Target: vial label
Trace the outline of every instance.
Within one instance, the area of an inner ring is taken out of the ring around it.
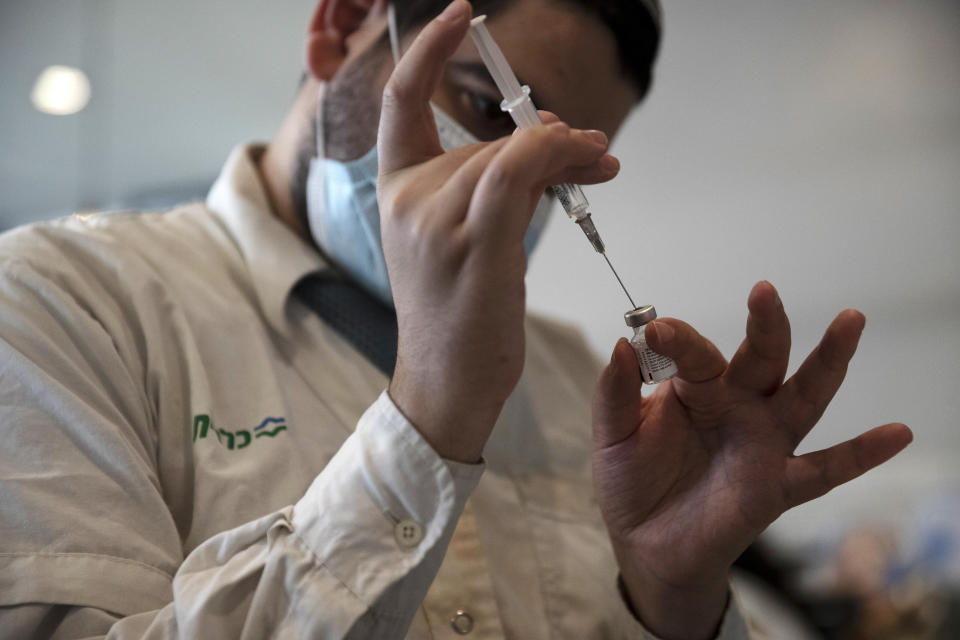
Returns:
[[[633,346],[636,353],[643,381],[647,384],[655,384],[674,377],[678,372],[676,365],[672,359],[666,356],[659,354],[645,346],[633,343]]]

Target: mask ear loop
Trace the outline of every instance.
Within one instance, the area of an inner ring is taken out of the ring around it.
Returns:
[[[324,93],[326,89],[326,83],[322,83],[318,91],[318,95],[316,103],[315,127],[316,131],[316,157],[325,157],[325,152],[324,123],[323,118],[323,109]]]
[[[395,66],[399,63],[400,58],[400,54],[395,6],[393,2],[388,2],[387,11],[388,31],[392,55]]]

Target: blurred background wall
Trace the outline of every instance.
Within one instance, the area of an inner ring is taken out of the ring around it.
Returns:
[[[269,139],[294,95],[302,67],[302,44],[314,2],[302,0],[266,3],[249,0],[165,0],[159,3],[140,0],[0,0],[0,228],[78,210],[138,206],[203,196],[232,147],[240,141]],[[52,116],[36,111],[29,100],[34,83],[44,67],[57,64],[78,67],[88,75],[92,89],[88,107],[73,116]]]
[[[909,522],[937,490],[957,492],[960,485],[960,176],[960,3],[954,1],[825,0],[721,3],[666,0],[666,38],[653,94],[615,145],[624,169],[617,182],[587,190],[612,260],[621,268],[637,303],[656,304],[659,312],[686,319],[731,356],[743,336],[747,295],[754,281],[767,278],[778,287],[793,324],[795,369],[837,312],[852,306],[867,314],[866,332],[843,389],[800,451],[818,449],[888,421],[904,421],[914,429],[917,441],[900,458],[818,502],[793,510],[771,530],[784,544],[808,546],[859,521]],[[629,308],[606,269],[567,221],[557,217],[532,265],[529,290],[532,305],[581,324],[598,352],[608,354],[616,338],[627,333],[620,315]]]
[[[960,254],[960,4],[954,0],[775,0],[771,2],[666,0],[666,38],[654,91],[617,140],[614,151],[623,160],[622,178],[587,191],[612,257],[638,302],[656,304],[661,314],[685,318],[731,355],[743,334],[746,295],[754,281],[768,279],[778,286],[793,323],[796,366],[835,314],[847,306],[861,309],[869,317],[861,348],[843,389],[801,451],[823,447],[878,424],[898,419],[912,425],[917,440],[902,457],[814,504],[796,509],[772,527],[771,538],[782,548],[807,555],[822,553],[853,527],[878,525],[897,530],[910,553],[919,553],[929,518],[960,522]],[[131,0],[2,0],[0,15],[0,229],[84,209],[154,206],[202,196],[234,143],[270,137],[291,101],[301,66],[301,48],[313,1]],[[599,354],[608,354],[617,337],[628,334],[621,317],[627,306],[608,271],[574,226],[558,215],[530,267],[530,307],[577,323]],[[29,92],[41,70],[52,64],[76,65],[88,74],[93,91],[88,107],[73,116],[52,116],[34,110]],[[950,556],[954,575],[960,575],[959,551]]]

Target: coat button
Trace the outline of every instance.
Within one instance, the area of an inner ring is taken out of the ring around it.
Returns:
[[[457,610],[456,613],[451,620],[451,626],[456,633],[460,635],[467,635],[474,629],[474,620],[470,614],[463,610]]]
[[[397,523],[394,528],[394,534],[396,541],[400,547],[408,549],[417,546],[423,539],[424,535],[422,526],[413,520],[405,519]]]

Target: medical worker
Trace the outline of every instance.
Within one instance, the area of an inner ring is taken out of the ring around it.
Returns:
[[[320,0],[307,31],[304,81],[273,142],[236,148],[206,200],[165,211],[82,216],[17,229],[0,237],[0,632],[4,638],[514,638],[518,639],[743,638],[748,631],[727,582],[732,561],[783,511],[829,491],[895,455],[912,437],[905,425],[885,425],[831,449],[794,457],[794,450],[822,414],[841,382],[865,322],[857,311],[842,311],[796,374],[785,380],[791,341],[787,318],[774,287],[762,281],[749,293],[745,341],[729,360],[682,320],[659,319],[645,329],[651,348],[676,360],[680,375],[644,397],[634,352],[624,340],[612,347],[610,364],[598,365],[577,330],[525,312],[524,271],[549,206],[544,189],[559,182],[603,183],[621,170],[607,143],[648,92],[660,36],[661,9],[655,0],[456,0],[396,0],[399,61],[390,52],[386,0]],[[466,33],[473,12],[489,14],[488,27],[544,112],[545,125],[516,133]],[[302,69],[277,69],[294,80]]]

